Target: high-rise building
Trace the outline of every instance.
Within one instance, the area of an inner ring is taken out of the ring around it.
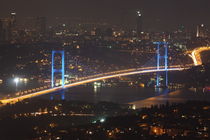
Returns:
[[[140,37],[142,32],[143,32],[142,25],[143,25],[142,20],[142,15],[140,11],[136,11],[137,15],[137,22],[136,26],[137,36]]]
[[[197,26],[196,37],[199,37],[204,38],[208,37],[208,34],[207,29],[204,24],[199,25]]]

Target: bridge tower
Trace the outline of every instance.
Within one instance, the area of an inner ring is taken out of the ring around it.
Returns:
[[[168,84],[168,43],[166,42],[154,42],[155,45],[157,45],[157,70],[164,69],[165,71],[165,85],[167,88]],[[156,87],[160,87],[160,72],[157,72],[156,85]],[[161,54],[164,53],[164,55]],[[163,46],[163,50],[162,48]]]
[[[64,79],[65,71],[65,60],[64,62],[65,58],[65,54],[64,50],[58,51],[53,50],[52,53],[52,62],[51,77],[51,87],[53,88],[55,85],[55,77],[54,79],[55,73],[61,73],[61,80],[62,78],[61,83],[63,89],[65,85],[65,77]],[[55,67],[55,63],[54,59],[56,54],[60,54],[61,56],[61,67],[60,69],[56,69]],[[62,91],[61,99],[64,100],[65,98],[64,91]],[[52,95],[51,98],[52,99],[53,99]]]
[[[61,78],[62,76],[62,86],[64,89],[65,81],[64,76],[65,72],[64,67],[65,69],[64,58],[64,51],[54,51],[53,49],[52,54],[52,71],[51,75],[52,73],[51,78],[51,85],[52,89],[55,85],[54,82],[55,84],[54,77],[55,73],[61,73],[62,74]],[[62,59],[61,61],[62,65],[61,63],[62,66],[61,69],[56,69],[54,68],[55,60],[54,62],[55,54],[61,54]]]

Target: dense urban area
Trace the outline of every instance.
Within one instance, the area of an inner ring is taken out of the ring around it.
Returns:
[[[32,139],[36,140],[41,139],[83,139],[87,140],[108,139],[118,140],[135,139],[144,139],[146,140],[155,139],[209,139],[209,118],[210,102],[189,101],[188,103],[176,104],[155,105],[149,108],[143,108],[140,110],[134,110],[131,105],[122,105],[113,103],[101,102],[96,104],[81,102],[53,101],[32,100],[30,101],[26,101],[12,105],[8,105],[1,109],[1,115],[0,119],[1,125],[0,129],[1,131],[1,139]]]
[[[195,26],[180,24],[170,30],[152,30],[144,28],[144,13],[140,10],[134,10],[132,24],[128,24],[127,20],[123,20],[119,23],[114,23],[104,19],[91,19],[79,17],[55,17],[54,24],[50,24],[48,18],[44,16],[23,17],[14,10],[5,17],[0,17],[0,136],[0,140],[100,140],[154,140],[206,140],[210,139],[210,40],[210,27],[204,23],[196,22]]]

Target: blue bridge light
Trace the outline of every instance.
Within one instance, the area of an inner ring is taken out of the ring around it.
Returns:
[[[64,51],[52,51],[52,65],[51,80],[51,87],[53,88],[55,85],[54,77],[55,73],[61,73],[62,75],[61,74],[62,80],[62,86],[64,89],[65,83],[65,77],[64,79],[65,71],[65,60],[64,62],[65,58]],[[61,54],[62,59],[61,62],[62,60],[62,65],[61,69],[55,69],[54,66],[55,65],[54,60],[55,54]]]
[[[154,42],[155,45],[157,45],[157,52],[156,50],[157,54],[157,70],[159,70],[161,66],[160,61],[161,63],[162,58],[164,58],[164,62],[165,76],[165,86],[168,87],[168,43],[166,42]],[[160,74],[161,73],[157,72],[156,85],[156,87],[160,87]],[[160,47],[164,46],[162,47],[164,47],[164,54],[165,55],[161,56],[160,51]]]

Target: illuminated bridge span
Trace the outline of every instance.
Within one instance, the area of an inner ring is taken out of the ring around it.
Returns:
[[[42,95],[44,95],[62,90],[68,88],[85,84],[97,81],[114,78],[124,76],[139,74],[154,73],[158,72],[171,71],[180,71],[185,69],[186,68],[182,68],[178,65],[179,66],[173,66],[167,69],[160,67],[160,69],[158,69],[155,67],[140,68],[134,69],[130,69],[118,71],[101,74],[80,78],[78,79],[81,81],[75,81],[72,83],[64,85],[64,87],[61,86],[47,89],[46,90],[42,90],[37,92],[29,93],[31,94],[21,95],[22,96],[12,98],[0,100],[0,102],[4,104],[11,103],[15,103],[23,100],[26,99],[39,96]],[[82,79],[84,80],[81,80]]]
[[[195,48],[194,50],[190,51],[187,52],[192,59],[195,66],[201,65],[202,64],[201,53],[201,52],[210,50],[210,46],[203,46],[201,47]]]

